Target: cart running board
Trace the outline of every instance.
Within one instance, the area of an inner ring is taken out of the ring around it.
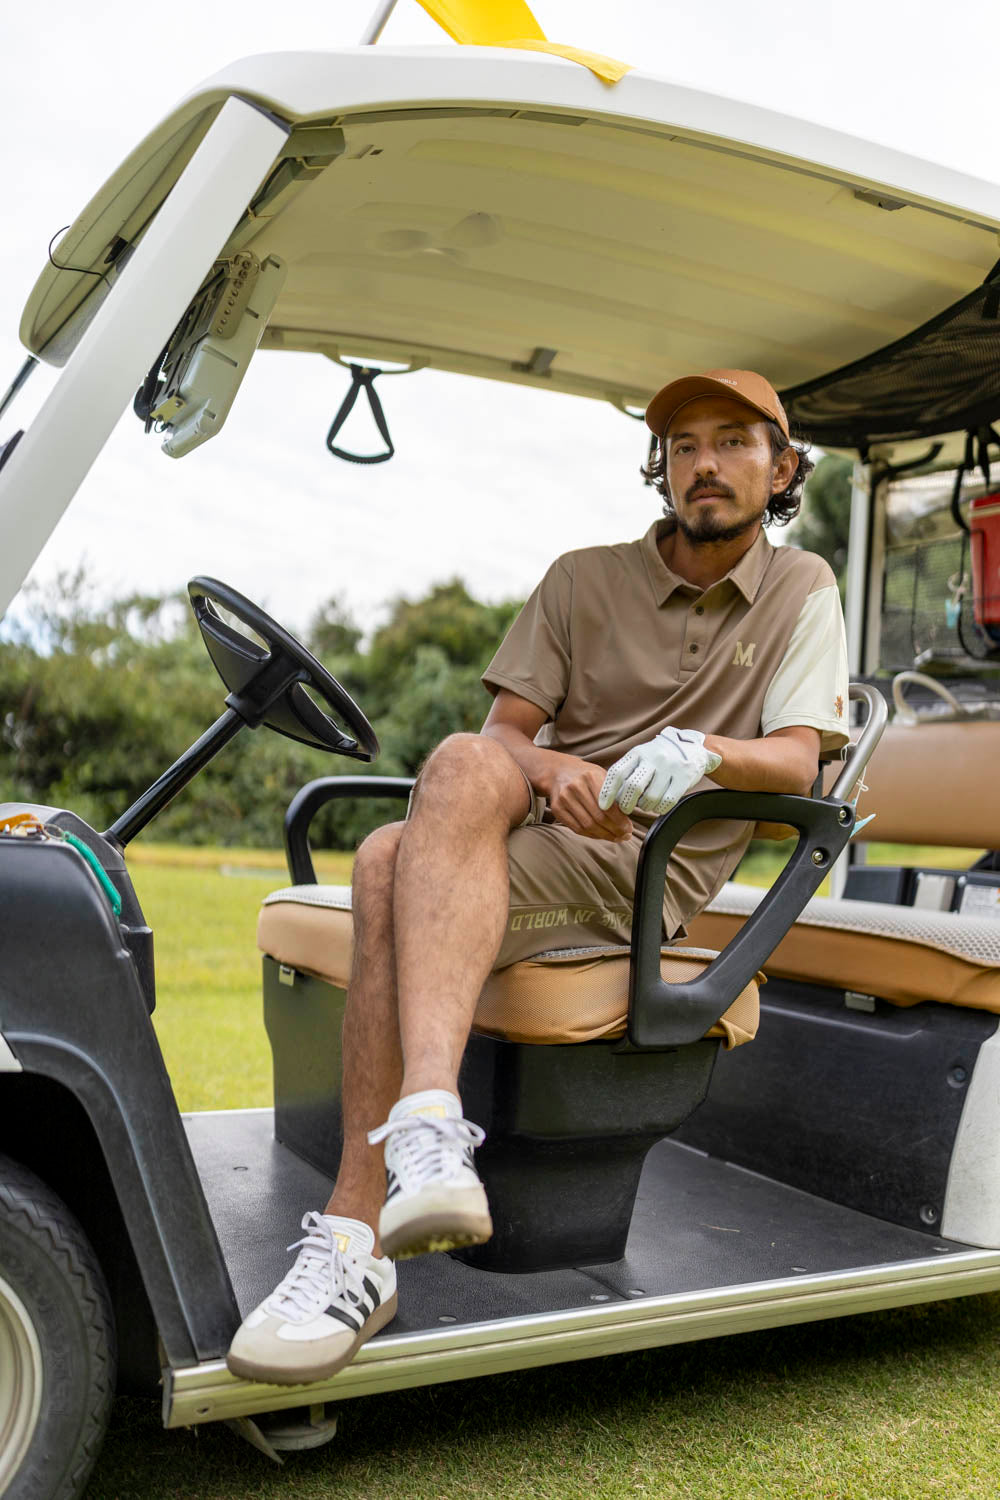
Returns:
[[[171,1428],[386,1391],[846,1315],[1000,1289],[1000,1253],[992,1250],[962,1250],[921,1260],[668,1296],[621,1300],[602,1305],[402,1335],[383,1335],[361,1350],[353,1363],[328,1380],[292,1387],[251,1382],[232,1376],[222,1360],[164,1373],[164,1426]]]

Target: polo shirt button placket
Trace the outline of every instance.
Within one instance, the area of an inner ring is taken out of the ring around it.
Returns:
[[[697,659],[704,643],[703,639],[691,639],[692,636],[703,637],[705,608],[704,604],[698,603],[690,606],[688,614],[688,628],[685,633],[685,637],[681,665],[682,674],[693,672],[699,664]]]

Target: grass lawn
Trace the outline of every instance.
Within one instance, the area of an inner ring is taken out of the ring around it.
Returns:
[[[88,1500],[225,1500],[248,1497],[273,1500],[564,1500],[634,1496],[705,1500],[994,1500],[1000,1490],[996,1364],[1000,1318],[997,1294],[354,1400],[343,1405],[338,1436],[328,1448],[291,1456],[279,1471],[222,1426],[165,1434],[155,1402],[124,1398],[116,1404],[109,1437],[87,1492]],[[159,986],[156,1024],[182,1109],[219,1108],[271,1102],[269,1058],[261,1020],[254,924],[259,897],[287,880],[281,855],[251,851],[184,849],[138,844],[129,856],[136,885],[156,934]],[[756,850],[744,877],[766,885],[783,853]],[[349,859],[330,855],[319,861],[320,878],[339,884],[348,878]],[[899,853],[873,846],[868,857],[894,863]],[[917,862],[943,863],[940,851],[916,851]]]
[[[130,852],[129,863],[138,895],[155,935],[157,998],[154,1022],[181,1110],[201,1110],[270,1105],[272,1096],[270,1053],[262,1021],[260,959],[255,940],[257,914],[262,896],[290,882],[282,852],[144,845],[139,841]],[[330,884],[349,883],[351,856],[330,853],[316,857],[317,877]]]

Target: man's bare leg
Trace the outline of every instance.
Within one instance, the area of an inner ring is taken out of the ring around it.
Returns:
[[[324,1212],[358,1218],[376,1227],[385,1192],[382,1151],[367,1144],[367,1132],[383,1122],[399,1096],[437,1087],[457,1093],[457,1074],[479,992],[496,956],[508,912],[506,836],[527,814],[528,796],[523,777],[504,748],[473,734],[448,739],[428,761],[410,822],[378,829],[359,849],[353,872],[354,952],[343,1030],[343,1152],[335,1188]],[[410,1000],[417,1067],[409,1066],[404,1080],[398,1005],[399,921],[404,924],[403,949],[411,951],[416,980]]]
[[[395,870],[394,919],[399,1017],[404,1073],[401,1090],[404,1097],[433,1088],[458,1093],[458,1074],[479,994],[497,956],[508,917],[509,895],[507,845],[509,834],[528,815],[529,795],[525,779],[510,754],[494,741],[476,735],[455,735],[436,749],[424,769],[410,818],[400,838]]]
[[[354,949],[343,1031],[343,1150],[334,1191],[322,1214],[308,1213],[303,1223],[306,1235],[293,1268],[266,1299],[245,1318],[226,1356],[231,1371],[245,1377],[287,1384],[328,1377],[352,1358],[362,1343],[394,1317],[397,1300],[394,1268],[383,1256],[378,1234],[379,1213],[386,1194],[383,1152],[368,1145],[367,1132],[382,1122],[399,1095],[402,1071],[397,1009],[392,907],[395,864],[402,823],[378,829],[358,849],[353,874]]]
[[[368,1145],[367,1133],[383,1121],[401,1093],[402,1059],[399,1037],[393,922],[393,887],[398,846],[405,824],[396,822],[376,831],[362,844],[355,859],[352,880],[354,939],[352,968],[344,1017],[342,1103],[344,1140],[341,1161],[334,1190],[324,1212],[359,1219],[372,1227],[376,1237],[374,1255],[382,1254],[378,1239],[378,1216],[386,1192],[382,1150]]]
[[[395,1316],[397,1301],[395,1270],[378,1243],[379,1210],[386,1194],[382,1153],[369,1147],[365,1132],[383,1119],[398,1095],[402,1071],[397,1016],[392,928],[393,871],[402,824],[378,830],[359,849],[354,872],[355,944],[344,1029],[344,1149],[334,1193],[323,1214],[309,1212],[303,1220],[304,1238],[296,1242],[299,1253],[293,1266],[271,1295],[249,1313],[236,1333],[226,1359],[231,1371],[243,1377],[288,1384],[329,1377],[351,1360],[361,1345]]]
[[[380,1246],[389,1256],[402,1257],[483,1242],[492,1232],[489,1206],[471,1154],[484,1137],[479,1126],[465,1119],[458,1093],[458,1074],[479,994],[499,950],[509,910],[507,837],[528,813],[531,793],[511,754],[491,739],[459,734],[442,743],[425,766],[396,855],[393,910],[399,1026],[403,1063],[401,1094],[384,1123],[368,1136],[373,1143],[385,1142],[386,1196],[379,1217]]]
[[[457,1094],[457,1075],[479,993],[497,953],[508,913],[507,835],[528,813],[529,795],[522,775],[504,748],[477,736],[457,736],[441,745],[426,766],[410,822],[379,830],[359,849],[354,876],[355,947],[344,1027],[344,1147],[336,1187],[323,1216],[307,1214],[305,1239],[293,1270],[241,1324],[227,1357],[231,1371],[247,1377],[289,1383],[329,1376],[351,1359],[359,1346],[395,1314],[395,1272],[378,1241],[378,1224],[386,1188],[382,1152],[367,1145],[366,1133],[386,1118],[398,1097],[431,1090],[440,1099]],[[489,1234],[489,1213],[479,1180],[461,1155],[461,1140],[448,1139],[444,1121],[440,1128],[458,1163],[444,1187],[453,1190],[443,1239],[431,1212],[429,1225],[394,1226],[399,1253],[466,1243]],[[477,1131],[448,1108],[452,1130],[471,1138]],[[456,1218],[454,1195],[456,1170],[459,1202]]]

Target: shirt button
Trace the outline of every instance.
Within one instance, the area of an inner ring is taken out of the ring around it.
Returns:
[[[704,605],[697,605],[695,608],[695,613],[700,616],[704,614]]]
[[[698,652],[699,648],[697,644],[691,644],[689,647],[689,652],[693,654]]]

